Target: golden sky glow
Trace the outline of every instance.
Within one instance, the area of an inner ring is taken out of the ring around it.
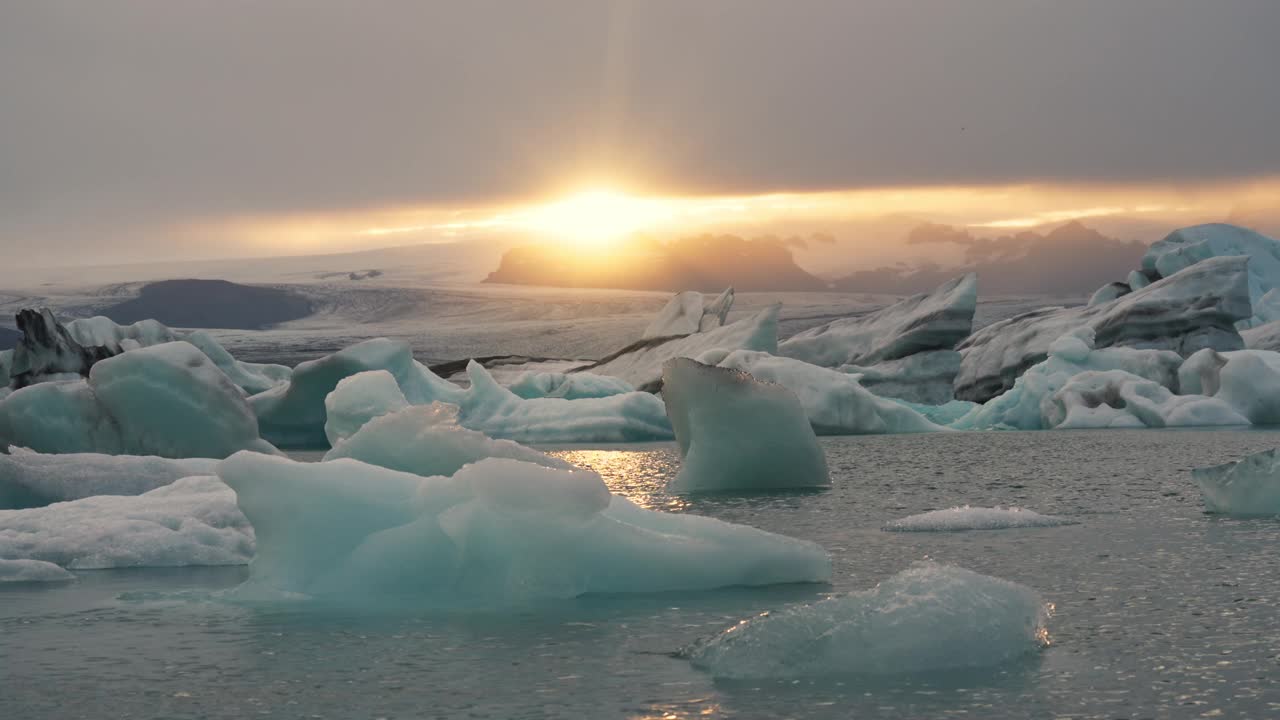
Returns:
[[[845,249],[862,253],[873,266],[893,258],[902,230],[878,230],[889,218],[904,222],[934,221],[965,227],[976,233],[994,235],[1078,218],[1104,228],[1108,220],[1142,221],[1163,232],[1185,224],[1222,220],[1242,208],[1274,212],[1274,197],[1280,197],[1280,178],[1196,186],[1155,184],[1091,186],[1028,184],[1020,185],[895,188],[816,192],[779,192],[754,195],[682,196],[619,189],[627,185],[590,185],[539,200],[458,207],[427,206],[365,209],[315,214],[245,218],[208,224],[185,231],[246,246],[250,254],[292,254],[347,251],[399,245],[465,241],[489,241],[507,245],[523,242],[552,242],[605,251],[615,240],[639,232],[661,238],[709,232],[792,235],[820,231],[836,235]]]

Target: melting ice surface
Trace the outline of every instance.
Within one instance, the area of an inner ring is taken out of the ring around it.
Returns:
[[[963,506],[927,512],[903,518],[887,523],[882,529],[889,531],[912,532],[986,530],[1033,527],[1051,527],[1076,523],[1066,518],[1044,515],[1017,507],[1001,508]]]
[[[689,652],[693,663],[717,677],[733,679],[906,674],[1002,665],[1028,654],[1047,642],[1048,606],[1040,594],[1025,586],[960,568],[921,562],[868,590],[807,605],[793,606],[739,623]]]
[[[217,600],[248,577],[247,567],[72,570],[75,582],[0,582],[0,641],[4,655],[3,716],[37,720],[116,715],[142,718],[292,716],[354,717],[469,717],[882,718],[970,716],[990,719],[1160,717],[1191,720],[1220,709],[1222,717],[1272,717],[1274,637],[1280,636],[1280,567],[1274,560],[1280,521],[1207,515],[1186,468],[1232,460],[1280,446],[1280,431],[1119,430],[1048,433],[959,433],[821,438],[835,482],[829,490],[805,494],[675,496],[664,489],[680,465],[673,443],[554,450],[554,456],[601,472],[610,489],[647,508],[701,515],[817,543],[832,553],[831,583],[652,594],[590,595],[512,611],[442,611],[417,604],[368,612],[313,603],[237,604]],[[722,682],[674,653],[747,617],[821,603],[826,596],[865,592],[925,557],[1032,588],[1056,606],[1050,648],[1005,665],[909,676],[893,675]],[[1081,521],[1049,531],[978,533],[884,533],[884,520],[964,504],[1025,507]],[[148,514],[182,529],[174,514]],[[83,516],[106,524],[102,508]]]

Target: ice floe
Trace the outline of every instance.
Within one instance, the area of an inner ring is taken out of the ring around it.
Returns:
[[[1280,516],[1280,448],[1253,454],[1234,462],[1192,470],[1192,480],[1199,488],[1207,510],[1211,512],[1239,516]]]
[[[965,505],[913,515],[886,523],[881,529],[888,531],[903,532],[941,532],[1046,527],[1075,524],[1075,521],[1066,518],[1044,515],[1017,507],[973,507]]]
[[[823,676],[908,674],[999,666],[1034,653],[1046,644],[1049,606],[1037,592],[1025,586],[956,567],[925,562],[917,564],[868,590],[768,613],[744,621],[688,651],[691,662],[716,677],[728,679],[776,679]]]

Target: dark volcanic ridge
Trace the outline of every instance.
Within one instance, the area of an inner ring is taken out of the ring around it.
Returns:
[[[256,330],[311,315],[314,309],[310,300],[297,292],[278,288],[237,284],[223,280],[191,279],[176,279],[156,282],[143,286],[138,297],[107,308],[100,313],[122,326],[146,319],[154,319],[170,327],[239,329]]]

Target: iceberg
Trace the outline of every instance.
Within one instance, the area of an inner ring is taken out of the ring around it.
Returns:
[[[349,437],[337,443],[324,457],[325,461],[348,458],[369,464],[424,476],[440,475],[451,476],[465,465],[490,457],[507,458],[554,468],[573,469],[570,464],[509,440],[493,439],[480,432],[461,427],[457,421],[458,407],[452,405],[434,403],[424,406],[415,406],[381,415],[370,420]]]
[[[869,590],[764,614],[742,622],[686,652],[693,665],[720,679],[774,679],[823,676],[909,674],[999,666],[1031,654],[1049,644],[1046,625],[1051,609],[1039,594],[1026,586],[955,567],[926,562],[918,563]]]
[[[144,320],[128,325],[119,325],[107,318],[99,316],[59,323],[48,308],[39,311],[22,309],[17,316],[19,325],[24,328],[23,340],[15,350],[6,352],[17,359],[18,368],[12,381],[19,387],[46,381],[87,376],[94,362],[135,349],[184,340],[198,348],[237,385],[250,394],[263,391],[286,380],[292,370],[284,366],[238,362],[220,344],[204,331],[185,332],[175,331],[154,320]],[[0,384],[9,384],[8,371],[0,374]]]
[[[1206,349],[1195,354],[1187,360],[1179,371],[1179,379],[1183,392],[1196,392],[1210,396],[1229,405],[1252,423],[1258,425],[1280,425],[1280,353],[1262,350],[1243,350],[1221,353]]]
[[[1192,470],[1192,479],[1199,489],[1208,512],[1244,517],[1280,515],[1280,450],[1274,449],[1249,455],[1241,460],[1220,465]]]
[[[215,477],[187,477],[138,496],[97,496],[30,509],[0,511],[0,559],[41,561],[72,569],[205,565],[238,565],[248,563],[254,552],[253,530],[237,507],[234,492]]]
[[[921,404],[942,405],[954,400],[954,381],[960,370],[961,355],[953,350],[934,350],[919,353],[895,360],[887,360],[869,366],[851,365],[840,366],[837,370],[857,377],[861,385],[877,395]]]
[[[502,386],[478,363],[472,362],[467,369],[471,387],[449,402],[459,405],[459,422],[463,427],[482,432],[490,437],[514,440],[518,442],[548,444],[594,442],[633,442],[671,439],[672,432],[662,400],[647,392],[632,392],[597,398],[567,399],[553,397],[524,399]]]
[[[179,460],[145,456],[90,454],[42,454],[23,448],[10,448],[8,455],[0,454],[0,509],[16,509],[37,507],[99,495],[139,495],[185,477],[214,474],[218,460],[193,458]]]
[[[780,303],[775,303],[764,310],[728,325],[707,331],[680,337],[643,339],[595,363],[575,370],[620,378],[641,391],[656,392],[661,389],[663,363],[670,359],[680,357],[694,357],[713,349],[734,350],[742,349],[776,353],[778,349],[777,332]]]
[[[397,596],[439,606],[515,605],[592,593],[647,592],[708,589],[725,586],[827,581],[831,572],[827,554],[814,544],[708,518],[647,511],[609,492],[599,475],[589,471],[550,468],[509,459],[490,458],[464,467],[451,477],[424,477],[344,459],[312,464],[242,452],[222,462],[219,471],[256,531],[257,553],[250,565],[250,577],[237,593],[245,599],[329,598],[359,603]]]
[[[710,304],[705,304],[705,299],[702,293],[695,291],[684,291],[676,294],[649,324],[642,335],[641,339],[662,338],[688,335],[713,329],[723,325],[734,300],[734,290],[730,286]]]
[[[633,392],[637,389],[622,379],[582,372],[578,373],[549,372],[524,372],[510,379],[504,384],[512,393],[524,399],[549,398],[559,398],[570,400],[607,397]]]
[[[698,362],[747,373],[757,380],[778,384],[793,392],[799,400],[815,432],[822,435],[918,432],[938,431],[943,429],[912,409],[892,400],[878,397],[861,386],[858,376],[813,365],[802,361],[761,352],[739,350],[730,352],[712,350],[699,356]],[[664,398],[670,394],[664,390]]]
[[[408,402],[414,404],[424,404],[434,401],[455,402],[464,393],[463,389],[439,377],[413,359],[409,345],[405,342],[379,338],[365,341],[318,359],[299,364],[294,370],[289,382],[253,396],[249,400],[257,416],[262,436],[277,445],[293,447],[323,447],[328,444],[325,432],[326,414],[325,400],[342,379],[370,370],[385,370],[391,374]]]
[[[274,453],[276,449],[259,438],[257,421],[241,391],[204,354],[188,343],[179,341],[137,349],[99,361],[91,367],[88,380],[48,382],[22,388],[0,401],[0,447],[17,446],[48,453],[88,452],[181,457],[222,458],[244,448]]]
[[[796,394],[781,385],[759,381],[747,373],[704,364],[685,358],[676,358],[666,362],[663,375],[666,405],[682,460],[682,466],[667,488],[674,492],[825,487],[831,485],[825,455]]]
[[[869,365],[886,360],[894,360],[930,350],[951,350],[970,333],[977,300],[976,275],[971,273],[945,283],[930,293],[915,295],[872,313],[837,320],[799,333],[778,345],[778,354],[825,367],[837,367],[843,365]]]
[[[1083,326],[1058,338],[1049,347],[1046,359],[1032,366],[1016,379],[1011,389],[982,405],[974,406],[971,411],[951,424],[953,428],[970,430],[1005,428],[1026,430],[1047,429],[1054,426],[1046,414],[1061,422],[1065,406],[1059,405],[1053,410],[1047,409],[1055,397],[1074,377],[1093,371],[1123,371],[1128,379],[1150,381],[1153,385],[1165,388],[1177,386],[1179,368],[1183,361],[1177,353],[1165,350],[1122,348],[1094,348],[1094,330]]]
[[[390,372],[380,375],[367,371],[351,375],[323,399],[321,420],[326,439],[335,446],[351,436],[372,418],[401,410],[409,405],[428,405],[434,401],[456,406],[458,422],[462,427],[482,432],[491,437],[534,443],[624,442],[671,439],[672,433],[662,401],[652,394],[634,391],[595,398],[568,399],[552,397],[522,398],[497,382],[483,366],[473,361],[466,367],[470,385],[465,389],[435,378],[448,386],[443,392],[437,392],[434,385],[426,392],[401,392],[404,388]],[[295,444],[315,447],[324,445],[317,442],[301,443],[302,433],[295,431],[290,434]],[[432,395],[445,399],[432,401]]]
[[[1280,351],[1280,320],[1275,320],[1246,329],[1240,331],[1246,349],[1253,349],[1275,351]],[[3,370],[0,370],[0,377],[2,377]]]
[[[1104,304],[1130,293],[1132,289],[1127,283],[1119,282],[1111,282],[1098,289],[1090,298],[1087,305],[1092,306]]]
[[[1248,258],[1232,256],[1206,260],[1103,305],[1062,308],[1044,308],[994,323],[976,332],[957,347],[962,357],[960,372],[955,381],[956,399],[984,402],[1010,389],[1023,373],[1046,358],[1052,342],[1078,328],[1087,327],[1095,332],[1097,348],[1118,347],[1171,350],[1184,358],[1205,347],[1223,351],[1240,349],[1244,344],[1234,324],[1249,317],[1252,313],[1248,291]]]
[[[922,513],[895,520],[883,526],[881,530],[899,532],[920,532],[989,530],[1049,527],[1076,524],[1072,519],[1044,515],[1017,507],[972,507],[967,505]]]
[[[358,431],[372,419],[410,406],[394,376],[386,370],[375,370],[362,372],[343,378],[325,398],[326,417],[324,427],[325,434],[331,446],[335,446]]]
[[[74,581],[76,576],[56,564],[35,560],[8,560],[0,559],[0,583],[7,582],[59,582]]]
[[[1211,426],[1240,426],[1249,424],[1249,420],[1224,400],[1197,395],[1175,395],[1164,386],[1120,370],[1086,372],[1073,377],[1059,390],[1041,404],[1042,419],[1046,427],[1062,429],[1125,427],[1140,428]]]
[[[1262,302],[1264,296],[1280,287],[1280,242],[1249,229],[1225,223],[1212,223],[1178,229],[1152,244],[1142,259],[1142,273],[1149,277],[1169,277],[1204,261],[1225,256],[1245,256],[1249,257],[1247,282],[1250,300],[1256,313],[1259,306],[1270,305]],[[1240,327],[1246,327],[1268,321],[1266,317],[1247,317],[1241,320]]]

